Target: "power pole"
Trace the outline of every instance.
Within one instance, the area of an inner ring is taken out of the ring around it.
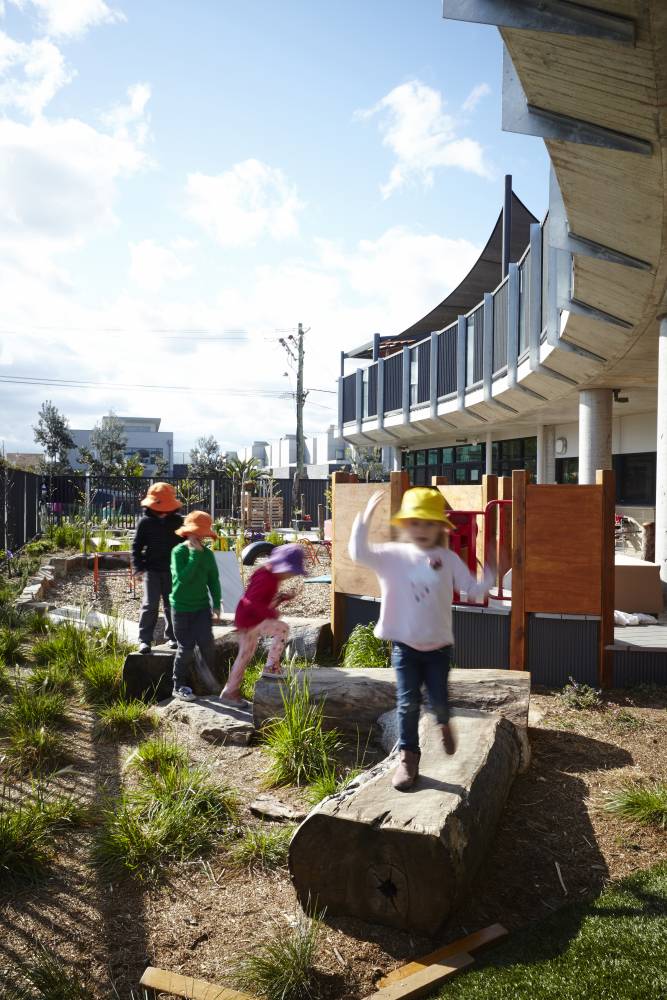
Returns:
[[[296,469],[294,478],[292,498],[292,509],[298,508],[300,501],[300,481],[304,477],[305,455],[305,441],[303,425],[303,411],[308,393],[304,388],[304,336],[308,331],[303,329],[303,324],[299,322],[296,339],[292,333],[285,339],[281,337],[279,341],[285,350],[289,358],[296,366],[297,379],[296,394]]]

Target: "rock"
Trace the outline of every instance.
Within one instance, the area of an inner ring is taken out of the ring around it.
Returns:
[[[280,801],[272,795],[268,794],[261,794],[251,802],[249,807],[251,812],[255,815],[261,818],[273,821],[301,822],[306,816],[306,810],[296,809],[289,805]]]
[[[516,727],[498,715],[468,712],[453,719],[458,744],[455,756],[447,757],[442,750],[439,727],[429,715],[423,717],[419,728],[422,751],[419,779],[410,792],[398,792],[391,786],[391,775],[398,758],[391,756],[355,780],[342,792],[323,800],[308,816],[293,836],[289,856],[290,873],[300,902],[306,907],[314,901],[329,915],[343,915],[432,936],[466,895],[471,880],[488,848],[522,755]]]
[[[170,699],[157,707],[158,714],[164,719],[177,721],[188,725],[205,741],[218,744],[248,745],[254,733],[254,728],[250,712],[235,709],[221,705],[217,698],[200,698],[193,702],[183,702],[177,699]]]

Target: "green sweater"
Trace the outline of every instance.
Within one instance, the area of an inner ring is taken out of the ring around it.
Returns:
[[[200,550],[191,549],[185,541],[172,549],[171,564],[172,587],[170,598],[171,607],[177,612],[199,611],[208,608],[212,602],[213,608],[219,609],[221,605],[221,590],[217,565],[212,551],[206,547]]]

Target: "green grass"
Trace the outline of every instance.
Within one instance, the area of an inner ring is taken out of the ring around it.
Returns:
[[[58,693],[66,697],[73,695],[76,691],[76,683],[72,674],[65,664],[58,661],[47,666],[39,667],[33,671],[28,680],[29,687],[35,692]]]
[[[663,830],[667,830],[667,783],[657,782],[649,785],[633,784],[611,794],[607,801],[606,807],[609,811],[642,824],[655,826]]]
[[[0,696],[8,693],[13,689],[13,685],[9,670],[3,659],[0,657]]]
[[[266,782],[269,787],[311,784],[326,774],[342,749],[341,737],[337,731],[323,729],[323,706],[310,703],[308,679],[304,677],[301,685],[294,676],[283,686],[282,695],[284,715],[268,724],[263,731],[263,748],[270,758],[270,763],[266,773]]]
[[[95,728],[95,734],[97,738],[111,738],[121,735],[136,736],[144,733],[159,726],[159,721],[146,703],[137,699],[126,699],[122,697],[98,709],[98,716]]]
[[[113,653],[91,657],[83,667],[81,674],[85,698],[90,704],[101,706],[108,705],[120,699],[122,695],[122,662]]]
[[[24,663],[27,659],[24,638],[24,634],[17,628],[7,626],[3,626],[0,630],[0,656],[6,664],[15,665]]]
[[[69,796],[56,796],[48,799],[39,793],[34,800],[15,803],[4,798],[0,807],[0,882],[5,879],[36,880],[46,874],[54,854],[54,835],[63,831],[84,825],[89,821],[88,810]]]
[[[439,994],[443,1000],[596,1000],[657,1000],[667,995],[667,864],[663,863],[610,886],[594,901],[578,903],[563,908],[532,928],[514,933],[505,945],[478,956],[474,968],[453,981]]]
[[[46,540],[51,543],[52,547],[58,549],[79,549],[83,538],[83,527],[72,523],[64,522],[58,525],[50,525],[47,530],[46,535]]]
[[[165,875],[169,862],[185,861],[209,851],[217,840],[228,835],[238,822],[238,805],[236,796],[228,787],[214,783],[205,770],[180,765],[165,768],[162,773],[145,776],[139,787],[124,792],[103,811],[102,824],[95,842],[94,856],[103,873],[110,876],[129,875],[139,880],[154,880]]]
[[[241,697],[251,702],[254,697],[254,690],[257,682],[263,670],[264,664],[263,658],[253,658],[246,671],[243,678],[240,689]]]
[[[344,791],[353,780],[362,772],[362,768],[355,768],[340,776],[335,765],[331,765],[321,776],[311,783],[307,795],[308,800],[311,805],[316,805],[324,799],[330,796]]]
[[[375,636],[373,625],[357,625],[352,631],[342,650],[342,661],[345,668],[390,667],[391,644]]]
[[[84,984],[78,973],[68,964],[59,959],[53,952],[43,947],[37,947],[27,962],[22,962],[21,967],[11,974],[3,993],[3,1000],[93,1000],[93,994]]]
[[[253,954],[248,954],[238,965],[234,971],[234,979],[237,987],[265,1000],[309,1000],[317,995],[317,983],[313,966],[320,927],[319,920],[305,918],[299,913],[295,927],[282,928]]]
[[[41,639],[35,642],[31,651],[31,657],[34,662],[39,665],[48,665],[65,659],[64,652],[64,645],[62,639],[55,635]]]
[[[42,725],[19,723],[2,737],[0,737],[0,743],[8,759],[12,761],[22,770],[28,772],[48,770],[61,763],[65,756],[65,742],[61,734]]]
[[[143,742],[130,756],[126,763],[126,768],[131,769],[143,775],[165,774],[169,769],[180,766],[186,767],[188,762],[187,752],[182,746],[158,737]]]
[[[18,723],[29,725],[47,726],[60,725],[67,720],[65,700],[61,694],[46,692],[35,692],[26,687],[16,686],[12,701],[0,707],[0,733],[9,731]]]
[[[26,631],[33,636],[42,636],[48,634],[51,628],[51,622],[47,616],[36,611],[31,611],[24,615],[24,623]]]
[[[248,829],[238,841],[230,848],[230,858],[233,864],[253,870],[265,870],[282,868],[287,865],[289,846],[294,827],[288,825],[274,828],[262,827]]]

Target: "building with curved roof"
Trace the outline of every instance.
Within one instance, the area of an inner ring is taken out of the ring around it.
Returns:
[[[394,464],[409,467],[414,483],[428,482],[434,473],[456,482],[477,481],[485,471],[505,474],[519,466],[533,469],[539,482],[593,482],[597,468],[616,468],[618,503],[642,519],[656,519],[656,558],[667,586],[667,186],[667,4],[662,0],[544,0],[538,5],[518,0],[444,0],[445,18],[497,25],[504,43],[502,128],[544,139],[552,164],[548,213],[541,222],[531,221],[520,248],[511,240],[507,275],[479,290],[473,305],[458,290],[392,342],[375,337],[371,360],[339,381],[339,420],[343,436],[353,444],[392,447]],[[364,357],[364,352],[351,352],[346,357]],[[458,310],[452,319],[448,303]]]

